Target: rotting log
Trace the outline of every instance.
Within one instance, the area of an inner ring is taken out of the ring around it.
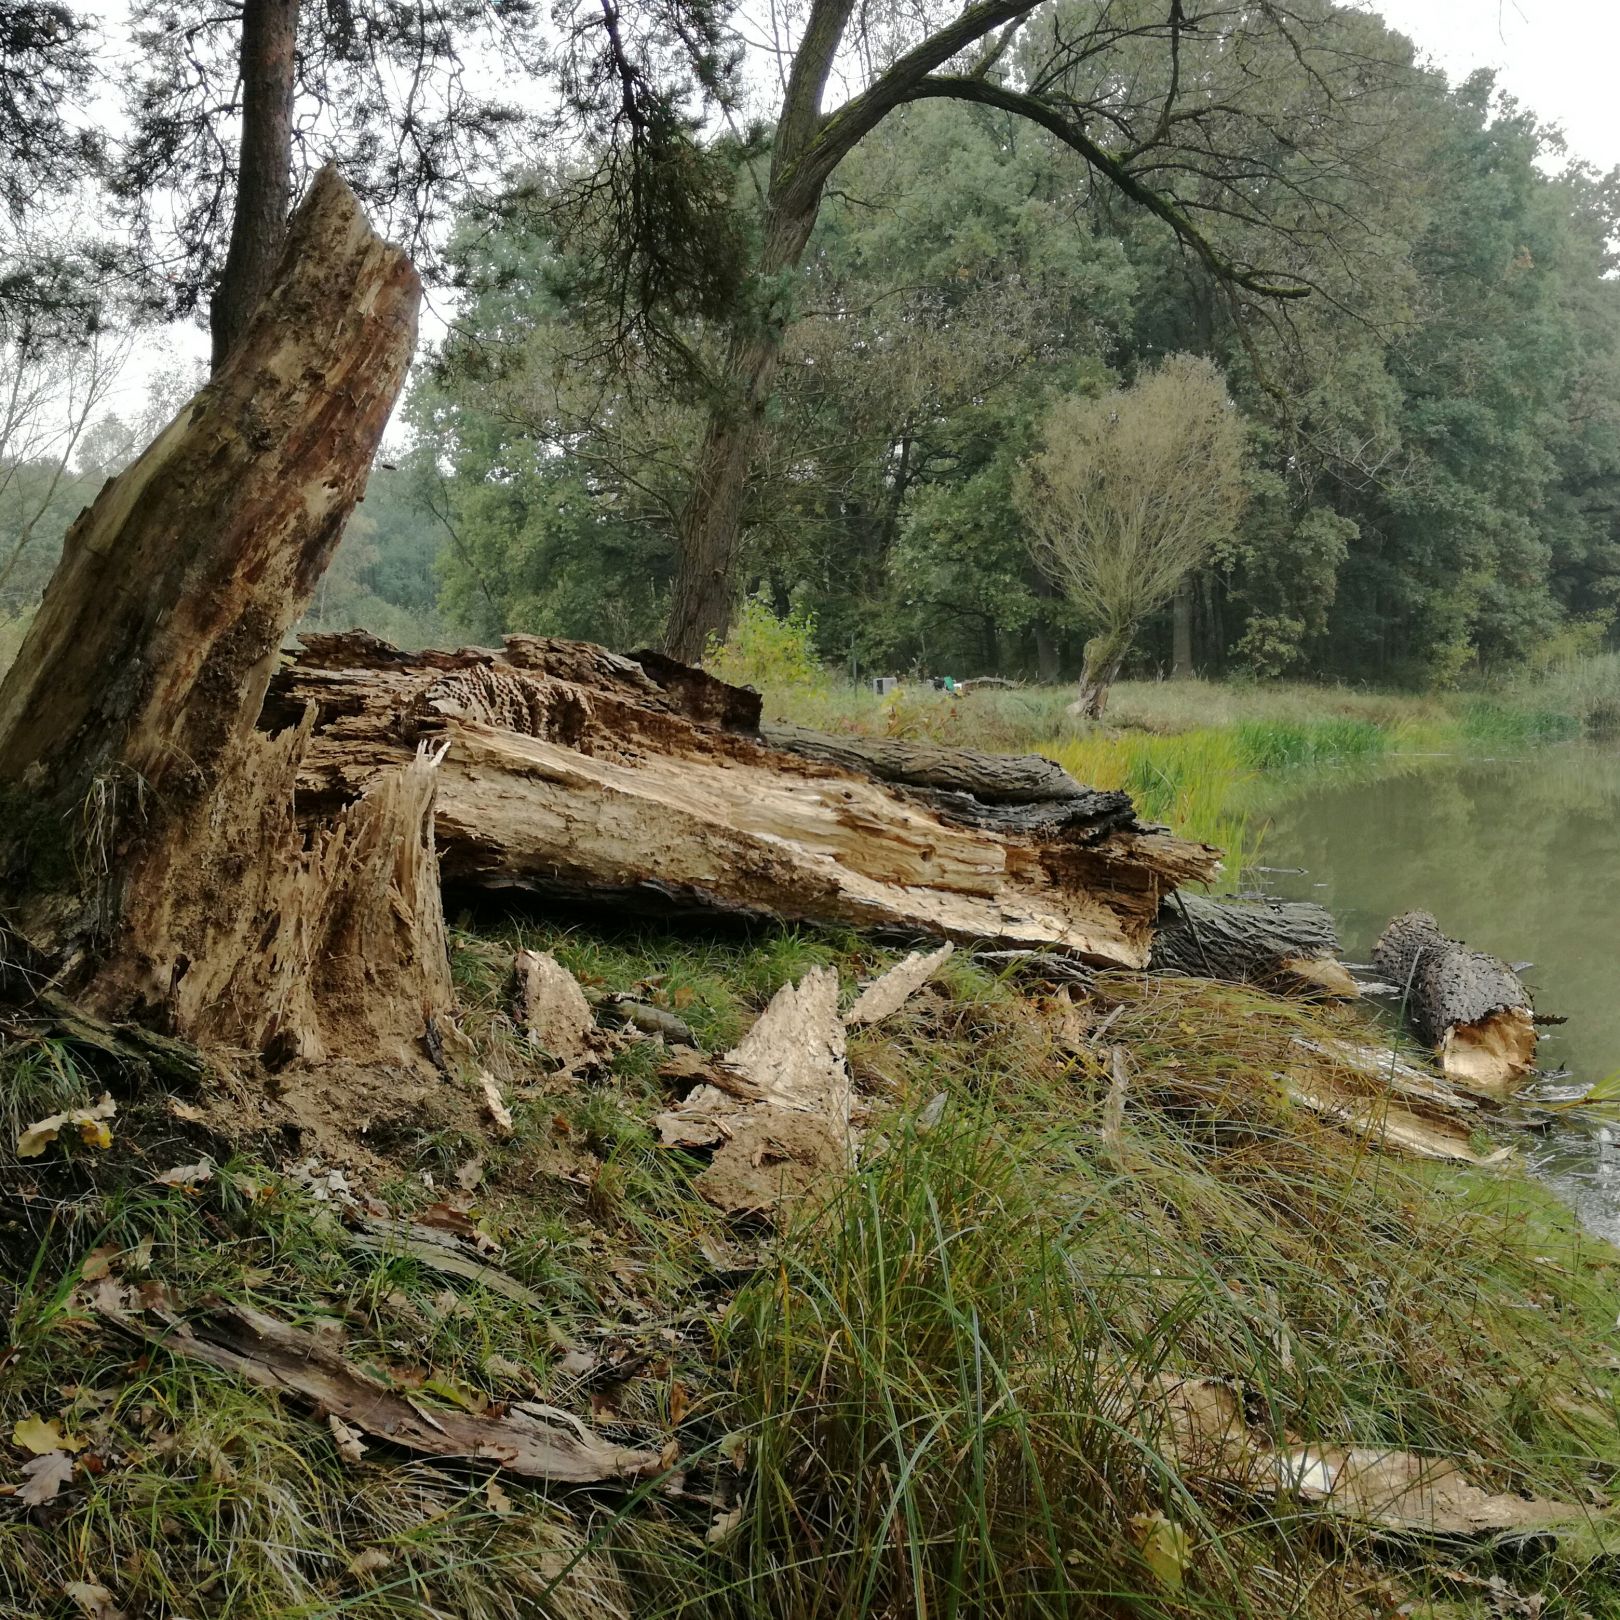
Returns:
[[[1064,778],[1056,796],[1015,805],[987,803],[969,792],[880,780],[870,772],[774,747],[755,732],[759,698],[662,658],[623,658],[581,643],[511,636],[502,649],[406,654],[363,634],[306,637],[305,652],[273,682],[264,723],[285,726],[312,707],[316,720],[299,779],[304,804],[318,811],[340,807],[423,745],[451,745],[439,775],[436,828],[446,882],[651,908],[706,910],[1065,952],[1105,966],[1143,967],[1161,900],[1177,886],[1213,875],[1218,852],[1136,821],[1125,795],[1093,793]]]
[[[274,737],[257,726],[285,634],[305,609],[363,486],[414,348],[420,282],[406,255],[377,236],[334,168],[320,172],[291,222],[286,252],[262,303],[214,377],[69,528],[61,562],[0,693],[0,918],[12,938],[7,955],[100,1018],[130,1020],[205,1044],[247,1045],[273,1058],[413,1059],[425,1024],[450,1003],[431,809],[437,759],[406,749],[331,821],[295,821],[292,793],[311,731],[301,715]]]
[[[1339,958],[1340,944],[1331,915],[1322,907],[1306,902],[1216,900],[1179,892],[1168,898],[1159,917],[1150,964],[1152,970],[1260,985],[1268,988],[1351,999],[1359,994],[1356,982]]]
[[[1533,1071],[1537,1039],[1531,995],[1515,973],[1503,962],[1443,934],[1432,914],[1417,910],[1397,916],[1387,926],[1374,948],[1374,964],[1400,995],[1415,1032],[1433,1050],[1443,1072],[1452,1080],[1488,1091],[1511,1091]]]

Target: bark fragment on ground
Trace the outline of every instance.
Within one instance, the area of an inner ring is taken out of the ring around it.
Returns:
[[[1331,915],[1321,906],[1302,902],[1216,900],[1180,891],[1167,899],[1159,917],[1150,964],[1153,970],[1253,984],[1272,989],[1352,999],[1359,994],[1356,982],[1339,958],[1340,944]]]
[[[98,1307],[107,1319],[128,1332],[186,1358],[207,1363],[259,1387],[284,1394],[362,1433],[423,1455],[493,1464],[518,1476],[564,1485],[628,1484],[657,1472],[663,1464],[660,1453],[616,1445],[564,1411],[536,1404],[512,1403],[501,1416],[423,1407],[349,1362],[327,1337],[307,1332],[246,1306],[224,1307],[186,1321],[161,1313],[155,1317],[110,1300]]]
[[[741,1041],[718,1062],[719,1075],[696,1088],[679,1107],[659,1115],[655,1123],[666,1146],[714,1147],[712,1162],[696,1179],[695,1188],[712,1204],[731,1215],[765,1217],[849,1168],[855,1146],[851,1127],[852,1083],[845,1056],[845,1026],[838,1013],[838,979],[834,968],[812,968],[798,983],[781,988]]]
[[[1531,996],[1512,969],[1498,959],[1473,950],[1443,934],[1432,914],[1415,910],[1392,919],[1374,948],[1374,963],[1399,992],[1416,1033],[1432,1049],[1443,1072],[1456,1082],[1494,1092],[1511,1091],[1533,1072],[1537,1036]]]
[[[1213,1377],[1161,1375],[1121,1390],[1106,1403],[1113,1416],[1198,1478],[1231,1484],[1263,1498],[1282,1495],[1369,1530],[1400,1535],[1478,1538],[1576,1527],[1590,1519],[1590,1511],[1572,1502],[1483,1489],[1470,1479],[1456,1460],[1398,1449],[1317,1443],[1276,1445],[1249,1425],[1242,1393],[1231,1383]]]
[[[581,643],[509,637],[503,651],[407,654],[357,635],[309,638],[304,655],[277,679],[267,714],[284,723],[313,702],[318,718],[301,782],[312,806],[342,804],[424,737],[453,743],[440,784],[437,824],[446,878],[450,881],[651,908],[713,910],[1070,952],[1103,965],[1141,967],[1161,901],[1175,886],[1212,876],[1217,853],[1136,821],[1123,794],[1095,794],[1070,783],[1035,803],[987,803],[967,793],[896,783],[767,745],[745,723],[757,698],[666,660],[636,662]]]

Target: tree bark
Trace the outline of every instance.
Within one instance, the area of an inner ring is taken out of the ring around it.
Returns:
[[[313,705],[317,718],[301,779],[306,807],[321,814],[346,803],[423,744],[450,744],[440,775],[435,827],[447,882],[654,911],[724,912],[1067,952],[1102,965],[1142,967],[1163,895],[1214,872],[1215,852],[1137,823],[1125,795],[1093,793],[1057,772],[1053,795],[1019,805],[983,801],[967,789],[882,781],[868,770],[777,749],[753,732],[746,694],[655,657],[644,664],[577,643],[510,637],[503,652],[401,654],[369,637],[307,637],[307,654],[276,680],[266,718],[275,725]],[[946,781],[943,750],[934,757],[897,774]],[[982,785],[981,760],[968,756],[961,781]]]
[[[1152,970],[1261,985],[1270,988],[1343,998],[1356,998],[1359,987],[1339,959],[1340,945],[1331,915],[1322,907],[1307,903],[1219,901],[1191,894],[1176,893],[1162,907],[1149,964]]]
[[[1530,994],[1508,965],[1442,934],[1433,915],[1415,910],[1392,919],[1374,948],[1374,963],[1400,994],[1415,1031],[1434,1052],[1444,1073],[1451,1079],[1495,1093],[1513,1089],[1532,1073],[1537,1039]]]
[[[244,0],[240,52],[242,115],[237,188],[227,257],[210,307],[211,371],[217,375],[231,347],[240,339],[271,282],[286,243],[292,191],[292,143],[296,46],[301,0]]]
[[[683,663],[697,664],[705,654],[711,637],[724,637],[732,615],[749,474],[777,377],[788,316],[784,291],[773,288],[764,311],[744,310],[730,338],[720,394],[710,409],[690,491],[677,524],[677,561],[663,650]],[[819,190],[795,212],[775,204],[768,210],[765,241],[758,272],[762,286],[798,267],[813,228],[820,198]]]
[[[1091,720],[1101,720],[1110,692],[1129,650],[1131,636],[1129,631],[1106,629],[1091,637],[1086,643],[1078,697],[1068,710],[1071,714]]]
[[[61,561],[17,659],[0,686],[0,910],[22,962],[102,1016],[135,1019],[189,1038],[245,1044],[283,1058],[403,1052],[449,995],[431,820],[435,761],[408,756],[337,820],[315,828],[295,822],[292,793],[310,726],[301,714],[276,738],[255,729],[284,636],[305,608],[363,485],[413,351],[420,284],[405,254],[376,237],[333,168],[319,174],[293,221],[286,253],[259,308],[217,375],[69,529]],[[381,1026],[402,1016],[416,1021],[412,1035]]]
[[[1190,575],[1180,583],[1172,600],[1172,679],[1188,679],[1194,675],[1193,635],[1194,596],[1193,581]]]

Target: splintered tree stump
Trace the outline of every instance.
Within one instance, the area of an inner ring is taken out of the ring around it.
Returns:
[[[1085,790],[1048,762],[997,762],[969,754],[953,778],[950,751],[908,747],[910,761],[874,760],[797,737],[791,752],[755,731],[759,698],[659,656],[620,657],[583,643],[510,636],[503,649],[409,654],[358,634],[306,638],[304,654],[274,681],[266,722],[290,725],[312,705],[317,717],[299,782],[308,807],[344,805],[425,742],[451,744],[439,777],[436,828],[446,881],[645,909],[720,912],[1067,952],[1103,966],[1143,967],[1162,898],[1180,884],[1209,878],[1218,853],[1137,821],[1126,795]]]
[[[334,168],[319,173],[292,221],[286,254],[262,305],[217,374],[69,529],[61,562],[0,693],[0,916],[23,963],[99,1015],[136,1020],[192,1039],[240,1044],[288,1056],[399,1056],[449,998],[431,814],[436,762],[406,751],[334,820],[316,828],[294,816],[293,790],[311,730],[300,715],[276,738],[257,727],[285,634],[305,609],[365,481],[414,348],[420,285],[406,254],[378,238]]]
[[[1414,1030],[1433,1051],[1445,1075],[1454,1080],[1495,1093],[1512,1089],[1532,1073],[1537,1041],[1531,996],[1512,969],[1496,958],[1472,950],[1443,934],[1432,914],[1415,910],[1392,919],[1374,948],[1375,965],[1401,995]]]
[[[1351,999],[1360,994],[1356,982],[1339,958],[1340,944],[1331,915],[1322,907],[1305,902],[1221,901],[1179,892],[1167,901],[1160,914],[1150,962],[1152,969],[1191,976],[1250,983],[1273,989]]]

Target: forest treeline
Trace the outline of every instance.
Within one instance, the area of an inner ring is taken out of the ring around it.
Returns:
[[[1092,624],[1035,564],[1015,489],[1054,404],[1127,386],[1174,354],[1217,365],[1243,423],[1242,514],[1134,643],[1133,667],[1442,684],[1603,641],[1620,605],[1620,179],[1565,158],[1558,136],[1481,74],[1451,88],[1373,14],[1319,7],[1308,52],[1281,35],[1241,53],[1118,38],[1094,74],[1128,79],[1133,102],[1207,122],[1240,102],[1252,165],[1189,139],[1142,171],[1199,199],[1202,251],[1051,131],[998,105],[927,96],[893,109],[842,160],[822,197],[802,258],[769,280],[698,295],[705,267],[648,294],[656,324],[625,320],[632,295],[599,274],[617,228],[610,210],[578,207],[586,157],[515,169],[497,204],[463,199],[443,259],[460,299],[451,330],[420,363],[395,439],[312,610],[322,626],[358,623],[405,642],[526,630],[640,645],[665,632],[700,468],[727,409],[720,379],[735,353],[738,300],[769,298],[780,324],[781,359],[752,443],[734,591],[812,624],[820,656],[855,675],[919,670],[1050,678],[1075,673]],[[14,454],[0,473],[0,620],[26,614],[48,575],[65,522],[151,425],[102,417],[63,470]],[[685,225],[707,235],[688,248],[756,263],[769,216],[775,129],[737,127],[702,139],[705,180],[724,208]],[[1047,7],[1011,46],[1024,84],[1081,5]],[[1308,297],[1237,296],[1231,266],[1265,262]]]

